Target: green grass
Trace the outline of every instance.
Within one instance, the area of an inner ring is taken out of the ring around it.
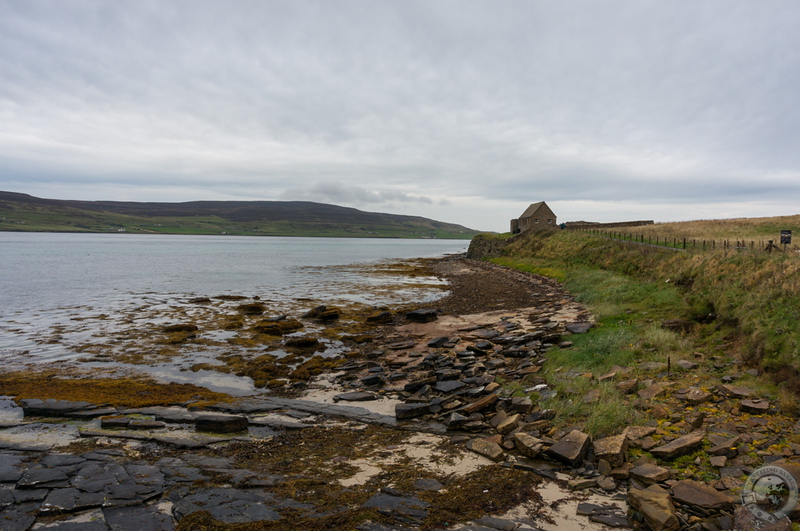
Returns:
[[[732,252],[678,253],[669,250],[629,245],[584,233],[568,231],[548,231],[529,235],[514,241],[504,248],[504,256],[490,261],[520,270],[547,276],[561,281],[570,293],[594,314],[597,326],[588,333],[570,336],[573,348],[549,350],[544,375],[552,387],[582,391],[598,386],[597,377],[617,366],[634,368],[630,376],[653,377],[635,370],[639,363],[646,361],[673,362],[673,371],[680,378],[681,371],[674,367],[676,360],[691,359],[697,353],[745,362],[744,368],[754,366],[767,371],[767,378],[750,385],[767,391],[771,380],[779,383],[780,390],[767,393],[778,398],[782,411],[797,411],[795,395],[800,392],[800,255]],[[580,396],[559,393],[550,406],[558,410],[560,424],[581,423],[594,433],[604,433],[623,426],[633,418],[623,397],[616,397],[606,389],[600,402],[590,407],[580,401]],[[663,321],[682,318],[693,323],[693,333],[679,334],[662,327]]]

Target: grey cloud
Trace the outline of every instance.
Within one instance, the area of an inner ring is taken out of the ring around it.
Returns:
[[[289,189],[282,194],[285,199],[302,199],[329,202],[361,205],[370,204],[405,203],[433,204],[432,200],[428,197],[410,194],[394,190],[370,190],[362,187],[349,185],[339,182],[317,182],[307,188],[301,189]]]
[[[355,206],[384,206],[431,217],[453,215],[466,225],[483,209],[490,228],[505,228],[504,205],[512,211],[529,201],[622,201],[629,205],[686,203],[708,205],[758,201],[799,193],[800,155],[795,139],[800,123],[795,87],[800,86],[800,8],[791,0],[680,2],[633,0],[554,2],[424,1],[384,2],[361,0],[279,2],[179,0],[166,3],[153,0],[109,2],[40,0],[0,2],[0,188],[68,190],[131,194],[138,184],[141,195],[198,197],[311,199]]]

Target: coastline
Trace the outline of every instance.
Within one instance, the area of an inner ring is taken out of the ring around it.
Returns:
[[[397,314],[390,323],[375,323],[372,340],[365,350],[366,367],[320,374],[293,399],[268,396],[233,400],[230,405],[218,404],[207,411],[190,404],[137,408],[114,408],[107,405],[64,401],[23,401],[25,416],[6,399],[0,441],[0,457],[9,472],[4,481],[17,478],[12,494],[37,491],[38,501],[21,496],[0,512],[0,516],[22,524],[33,517],[39,524],[58,521],[80,523],[90,517],[110,525],[119,521],[119,506],[130,505],[128,511],[159,529],[188,528],[193,521],[215,515],[226,519],[219,507],[231,508],[237,500],[252,494],[253,486],[281,480],[262,478],[266,462],[262,460],[256,471],[244,467],[240,457],[258,447],[280,442],[280,446],[305,446],[305,432],[332,442],[333,454],[347,454],[345,441],[366,429],[375,441],[365,442],[358,455],[318,456],[319,476],[331,476],[330,466],[341,468],[335,483],[342,488],[382,492],[384,496],[371,505],[403,501],[441,519],[455,514],[444,500],[457,495],[496,515],[504,513],[520,522],[535,523],[527,514],[546,512],[536,490],[546,491],[552,504],[553,495],[574,498],[574,493],[540,485],[540,475],[503,466],[476,452],[470,451],[434,422],[431,426],[396,421],[395,410],[400,402],[390,389],[368,391],[362,380],[379,364],[374,351],[384,348],[396,365],[400,350],[397,341],[427,341],[429,323],[411,323]],[[439,324],[453,333],[471,319],[488,324],[498,319],[509,322],[514,312],[518,317],[537,304],[569,301],[555,283],[486,264],[455,257],[422,260],[425,266],[450,282],[450,295],[428,304],[414,305],[417,309],[436,309]],[[136,497],[111,503],[87,500],[88,493],[70,486],[81,482],[83,468],[62,464],[66,461],[95,466],[151,467],[148,481],[157,485],[152,498]],[[176,460],[199,477],[213,472],[202,463],[218,464],[213,459],[226,459],[227,472],[213,471],[222,475],[192,495],[198,496],[212,488],[226,488],[227,503],[216,506],[197,504],[195,509],[213,509],[187,518],[183,506],[176,507],[172,493],[177,477],[164,473],[165,461]],[[378,525],[405,525],[432,529],[425,519],[392,509],[387,513],[370,506],[371,495],[354,514]],[[215,433],[197,430],[197,419],[221,414],[228,418],[248,418],[247,432]],[[513,475],[509,487],[485,497],[486,475],[495,471],[501,476]],[[30,482],[30,473],[63,471],[69,482]],[[408,484],[406,476],[440,483],[439,490],[419,490]],[[353,393],[371,393],[375,399],[353,401]],[[257,476],[261,479],[231,482],[233,476]],[[468,485],[457,493],[446,494],[457,484]],[[254,502],[274,512],[262,498]],[[291,522],[278,519],[276,528]],[[547,517],[557,522],[558,511]],[[387,438],[400,444],[385,444]],[[398,491],[398,485],[412,490]],[[523,477],[529,485],[519,484]]]
[[[630,427],[618,435],[589,437],[582,426],[557,425],[539,401],[552,391],[541,374],[561,370],[547,365],[548,351],[571,349],[571,336],[589,331],[593,317],[554,281],[453,255],[440,259],[422,259],[395,269],[411,276],[433,274],[449,281],[449,294],[435,301],[393,308],[340,309],[334,318],[319,307],[303,317],[311,334],[339,337],[345,346],[333,364],[280,380],[280,386],[251,396],[159,397],[156,387],[132,391],[155,396],[151,405],[76,400],[20,400],[25,413],[8,399],[0,400],[0,477],[7,487],[1,516],[19,526],[96,523],[98,529],[126,529],[125,520],[150,529],[285,529],[287,525],[313,529],[401,530],[406,529],[577,529],[598,530],[639,525],[631,516],[645,519],[652,526],[655,518],[665,518],[664,530],[704,521],[732,524],[738,478],[727,476],[715,483],[686,480],[640,450],[673,447],[690,454],[708,439],[731,458],[744,435],[726,441],[720,431],[734,429],[717,408],[694,416],[695,407],[667,422]],[[636,369],[649,378],[634,384],[630,407],[671,407],[698,393],[672,388],[659,363]],[[607,379],[618,386],[631,381],[628,368],[609,375],[574,375],[580,378]],[[713,399],[720,408],[747,390],[727,385],[728,396]],[[749,431],[767,425],[728,410]],[[629,512],[643,492],[660,502]],[[294,361],[308,360],[311,354],[296,351]],[[657,401],[649,394],[661,382]],[[106,478],[97,485],[89,477]],[[44,398],[49,387],[38,387]]]

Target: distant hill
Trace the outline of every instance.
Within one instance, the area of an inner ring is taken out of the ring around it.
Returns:
[[[175,203],[55,200],[39,198],[25,194],[0,191],[0,231],[57,232],[118,232],[180,234],[216,234],[284,236],[375,237],[413,238],[444,238],[469,239],[479,231],[461,226],[420,217],[367,212],[334,205],[301,201],[200,201]]]

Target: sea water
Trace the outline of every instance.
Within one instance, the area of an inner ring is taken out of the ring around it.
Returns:
[[[185,307],[195,297],[241,296],[263,300],[289,313],[314,303],[345,301],[382,305],[435,298],[443,294],[436,278],[424,279],[370,274],[371,265],[465,252],[468,240],[435,240],[318,238],[101,234],[26,233],[0,232],[0,361],[6,364],[62,362],[79,359],[83,355],[69,346],[103,341],[119,333],[122,322],[114,317],[146,309],[148,327],[158,320],[158,312],[169,315]],[[138,326],[134,319],[127,318],[126,326]],[[171,369],[162,366],[162,378]],[[174,375],[166,379],[182,380]]]

